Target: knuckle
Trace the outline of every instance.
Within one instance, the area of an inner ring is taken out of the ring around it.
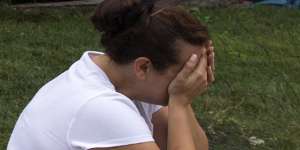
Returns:
[[[187,62],[185,66],[186,69],[190,70],[194,67],[194,63],[192,62]]]

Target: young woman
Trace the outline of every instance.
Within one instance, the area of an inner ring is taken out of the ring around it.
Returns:
[[[102,33],[101,42],[105,49],[105,53],[89,51],[84,53],[82,57],[63,73],[42,87],[20,115],[10,139],[7,150],[133,150],[167,150],[208,150],[208,143],[206,135],[196,120],[191,104],[194,98],[205,91],[214,78],[213,72],[214,58],[213,46],[209,40],[207,28],[180,7],[168,7],[160,8],[153,1],[133,0],[104,0],[97,9],[91,20],[98,31]]]

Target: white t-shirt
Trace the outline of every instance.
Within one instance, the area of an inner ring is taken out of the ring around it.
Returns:
[[[99,147],[113,147],[145,142],[154,141],[152,135],[152,127],[151,120],[152,114],[162,107],[161,106],[145,103],[138,101],[131,100],[127,97],[117,92],[105,73],[91,60],[89,54],[102,54],[104,53],[88,51],[84,53],[80,60],[76,62],[66,71],[42,87],[26,107],[19,117],[9,141],[7,149],[10,150],[84,150]]]

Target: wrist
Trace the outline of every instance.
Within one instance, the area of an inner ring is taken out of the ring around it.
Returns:
[[[190,106],[190,102],[191,102],[186,96],[180,95],[170,95],[169,100],[169,106],[178,107],[188,108]]]

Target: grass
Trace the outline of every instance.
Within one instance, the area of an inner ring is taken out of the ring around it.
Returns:
[[[212,150],[300,150],[300,43],[300,10],[275,7],[233,8],[214,8],[210,9],[192,7],[191,12],[197,17],[208,25],[216,48],[216,81],[205,95],[193,104],[200,122],[205,129],[209,137]],[[94,8],[48,9],[24,11],[22,12],[2,7],[0,13],[0,149],[5,149],[10,135],[19,114],[39,88],[48,81],[67,69],[69,65],[78,59],[86,49],[101,50],[101,46],[98,46],[99,36],[90,23],[89,18]],[[248,141],[251,136],[264,140],[264,144],[254,146]]]

